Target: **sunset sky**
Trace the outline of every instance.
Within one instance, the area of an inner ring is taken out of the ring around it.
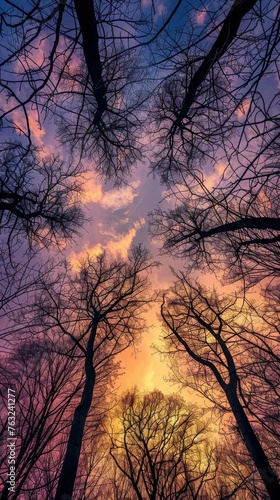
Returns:
[[[280,489],[277,473],[280,405],[277,401],[279,376],[279,254],[280,250],[279,167],[279,43],[280,9],[276,0],[120,0],[19,0],[6,0],[0,10],[0,148],[0,343],[2,350],[0,362],[6,393],[0,391],[3,404],[0,419],[9,434],[16,431],[15,417],[9,414],[17,404],[18,455],[13,458],[18,470],[18,489],[13,498],[41,499],[109,500],[143,498],[174,498],[278,500]],[[126,444],[135,403],[141,414],[154,405],[155,431],[148,445],[141,447],[150,421]],[[154,443],[162,423],[168,450],[159,463]],[[3,500],[9,499],[6,461],[0,462],[0,487]],[[134,482],[129,448],[144,477]],[[161,493],[156,479],[153,492],[147,490],[148,479],[154,480],[159,469],[163,486]],[[114,429],[116,418],[128,418],[128,431]],[[15,404],[6,403],[9,390],[19,393]],[[166,411],[180,406],[169,427]],[[197,449],[190,452],[182,425]],[[1,432],[0,451],[8,448]],[[16,390],[10,387],[10,367]],[[142,332],[142,312],[147,325]],[[173,470],[175,481],[166,479]],[[134,455],[135,442],[141,445]]]
[[[151,173],[149,162],[150,135],[146,134],[142,139],[145,149],[146,158],[142,161],[138,161],[133,170],[133,175],[126,180],[120,188],[115,187],[112,181],[104,183],[94,171],[94,161],[85,160],[83,164],[87,172],[83,177],[84,181],[83,200],[86,216],[91,219],[75,242],[65,249],[67,258],[75,270],[81,257],[86,255],[95,256],[106,250],[109,256],[126,258],[132,245],[141,243],[150,251],[154,258],[160,262],[161,266],[154,270],[151,278],[152,286],[161,291],[172,284],[173,278],[170,266],[179,270],[183,263],[171,257],[161,255],[158,243],[152,240],[148,232],[148,213],[154,210],[159,202],[161,207],[170,206],[174,203],[172,196],[168,198],[166,188]],[[143,332],[143,339],[135,354],[129,351],[120,356],[126,372],[118,382],[120,389],[126,389],[136,384],[142,389],[158,388],[165,392],[173,392],[175,388],[163,379],[169,375],[166,363],[160,361],[160,356],[151,348],[152,344],[159,345],[162,329],[158,317],[159,305],[155,305],[147,316],[147,321],[151,326],[147,332]],[[29,108],[29,121],[34,144],[42,149],[42,154],[55,154],[57,150],[55,134],[52,124],[47,122],[39,123],[36,110]],[[205,25],[208,16],[207,7],[203,8],[198,0],[193,6],[197,4],[198,10],[193,9],[189,11],[190,24],[196,33]],[[159,26],[169,15],[174,7],[172,1],[162,0],[155,3],[154,18],[155,26]],[[210,190],[223,175],[225,164],[221,161],[205,173],[205,185]],[[42,38],[32,52],[34,67],[41,64],[48,42]],[[170,30],[179,28],[185,7],[181,5],[171,22]],[[242,122],[251,103],[246,99],[236,112],[236,117]],[[203,276],[204,284],[221,287],[213,275],[208,274]],[[24,119],[17,109],[13,114],[13,118],[18,127],[24,129]],[[153,3],[151,0],[143,0],[143,8],[150,8]],[[228,286],[227,290],[232,290],[232,286]],[[223,292],[227,288],[223,284]],[[74,55],[73,63],[77,62]],[[3,103],[5,109],[7,104]],[[59,42],[63,44],[63,39]]]

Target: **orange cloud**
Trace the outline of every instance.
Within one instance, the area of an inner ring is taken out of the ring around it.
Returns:
[[[101,254],[103,250],[101,243],[98,243],[90,248],[88,244],[85,244],[81,251],[77,253],[73,251],[71,253],[68,259],[74,270],[78,270],[80,266],[82,260],[87,256],[88,256],[94,260],[95,260],[97,256]]]
[[[107,231],[101,234],[112,237],[106,244],[98,243],[92,246],[87,243],[83,246],[81,250],[77,252],[73,251],[69,255],[68,259],[74,269],[78,269],[81,260],[85,258],[88,254],[93,259],[99,255],[105,250],[107,252],[113,257],[120,257],[126,259],[128,255],[130,249],[137,232],[145,223],[145,219],[143,217],[138,221],[134,222],[133,227],[128,230],[128,232],[123,235],[115,234],[113,232]]]
[[[136,235],[138,230],[144,225],[146,219],[142,218],[140,220],[135,222],[132,228],[123,236],[119,239],[113,239],[109,241],[105,248],[110,253],[114,256],[119,256],[123,258],[127,258],[129,250]]]
[[[250,100],[246,100],[244,101],[243,101],[236,111],[236,114],[239,119],[244,118],[247,113],[250,106]]]
[[[92,172],[87,172],[82,175],[83,182],[84,181],[83,185],[82,202],[85,203],[91,203],[89,202],[98,203],[102,198],[103,194],[102,189],[102,185],[96,181],[96,180]]]

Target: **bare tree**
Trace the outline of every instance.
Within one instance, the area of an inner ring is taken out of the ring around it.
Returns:
[[[74,410],[80,401],[83,384],[83,371],[82,360],[73,352],[69,355],[69,343],[63,339],[56,338],[51,340],[37,340],[31,344],[29,340],[22,340],[13,354],[2,359],[1,370],[3,385],[1,396],[2,401],[0,446],[2,451],[0,467],[1,475],[1,497],[14,499],[24,497],[32,499],[41,498],[47,500],[54,499],[61,466],[65,453]],[[89,412],[83,438],[78,471],[73,495],[82,500],[94,495],[102,483],[104,471],[106,469],[105,460],[109,450],[109,445],[102,423],[109,410],[113,381],[116,377],[118,365],[108,361],[97,374],[93,402],[93,409]],[[9,490],[10,485],[7,481],[7,463],[9,452],[7,448],[8,423],[7,402],[8,388],[12,388],[16,397],[14,435],[16,439],[16,451],[14,461],[16,472],[16,486],[13,491]],[[106,387],[106,397],[104,397],[104,387]],[[8,373],[7,366],[12,367]]]
[[[162,59],[159,64],[163,70],[162,80],[152,101],[151,112],[157,128],[157,149],[153,167],[164,183],[171,184],[182,181],[182,174],[207,170],[220,160],[229,164],[238,163],[236,168],[243,167],[252,159],[252,155],[258,156],[258,148],[254,148],[253,143],[257,137],[264,139],[262,146],[269,143],[268,136],[276,130],[277,108],[277,90],[272,95],[263,97],[263,85],[266,77],[272,74],[277,75],[279,32],[279,10],[276,2],[258,2],[253,0],[248,2],[242,1],[222,2],[218,1],[211,7],[203,0],[199,6],[194,2],[186,2],[186,8],[179,21],[177,31],[164,34],[160,40]],[[244,119],[238,121],[238,115],[244,112]],[[246,151],[250,143],[250,153]],[[247,134],[251,130],[251,137]]]
[[[250,398],[246,399],[246,386],[249,382],[242,375],[243,366],[250,360],[250,347],[253,342],[255,350],[259,348],[267,352],[269,343],[271,352],[277,347],[271,333],[262,337],[259,334],[256,340],[252,337],[246,338],[246,329],[242,338],[242,332],[244,321],[242,321],[243,311],[238,314],[237,297],[233,296],[219,297],[215,291],[211,295],[199,284],[192,284],[188,281],[187,276],[181,273],[168,298],[164,298],[161,310],[162,319],[168,331],[167,336],[170,351],[180,358],[178,362],[186,366],[185,358],[186,354],[195,362],[191,365],[197,369],[193,378],[195,386],[201,390],[212,402],[223,410],[230,409],[235,418],[242,438],[262,479],[264,485],[270,498],[275,499],[279,496],[280,486],[277,476],[271,466],[269,455],[271,450],[266,450],[260,441],[256,427],[250,422]],[[254,377],[250,367],[246,374]],[[243,343],[237,340],[244,338]]]
[[[1,363],[1,419],[2,423],[1,446],[1,482],[2,486],[1,499],[16,499],[24,495],[30,499],[41,498],[53,498],[50,494],[57,480],[58,468],[66,442],[65,436],[70,424],[69,414],[74,403],[77,399],[77,392],[79,388],[79,375],[76,364],[68,357],[63,357],[60,352],[63,348],[58,339],[54,341],[37,339],[37,341],[23,340],[13,354],[2,358]],[[16,485],[13,491],[9,491],[10,486],[7,480],[7,462],[8,458],[7,437],[9,428],[15,428],[14,435],[16,442],[14,461],[14,466],[16,470]],[[8,419],[7,404],[8,388],[12,389],[15,396],[15,405]],[[10,416],[15,414],[15,425],[9,425],[13,420]]]
[[[45,290],[38,297],[35,318],[41,326],[42,331],[49,331],[48,335],[52,335],[56,332],[68,344],[68,355],[81,360],[84,365],[82,373],[82,392],[79,403],[74,412],[66,451],[61,470],[56,494],[56,498],[60,499],[65,495],[72,495],[75,479],[77,472],[85,425],[92,404],[95,387],[103,372],[109,370],[109,374],[119,374],[114,361],[115,356],[130,346],[134,344],[142,333],[145,324],[143,313],[149,306],[151,295],[147,294],[148,282],[148,274],[155,264],[151,262],[148,252],[140,246],[134,248],[128,261],[118,260],[109,262],[104,254],[98,256],[96,261],[89,258],[82,263],[79,276],[73,277],[64,273],[53,287],[46,286]],[[107,386],[103,379],[103,392]]]
[[[129,498],[171,499],[196,498],[204,498],[206,483],[210,482],[215,479],[217,470],[214,450],[209,447],[207,432],[207,425],[203,422],[201,412],[193,405],[186,403],[184,399],[175,394],[167,396],[156,390],[150,393],[141,394],[138,390],[134,390],[123,395],[115,416],[112,422],[111,447],[110,453],[122,476],[120,483],[128,479],[131,485],[131,492]]]
[[[39,152],[34,148],[28,151],[19,143],[6,143],[0,163],[0,226],[8,243],[9,250],[12,254],[13,246],[17,246],[19,241],[23,239],[27,240],[30,247],[36,244],[46,247],[53,243],[59,247],[63,239],[64,243],[78,233],[84,218],[78,196],[82,189],[81,168],[74,166],[65,167],[64,163],[57,157],[40,157]]]
[[[189,4],[189,31],[183,28],[178,31],[167,65],[170,74],[159,87],[154,99],[153,115],[157,129],[156,135],[158,142],[153,170],[168,187],[172,207],[156,209],[153,218],[152,233],[162,241],[164,251],[183,257],[186,267],[204,268],[213,271],[224,269],[226,279],[233,281],[243,279],[246,286],[279,274],[279,123],[278,110],[279,90],[271,79],[271,92],[266,92],[266,82],[273,74],[277,80],[279,57],[279,9],[275,2],[238,2],[217,2],[212,9],[206,3],[195,9],[193,4]],[[172,44],[171,37],[166,37],[166,44]]]
[[[28,297],[39,287],[42,280],[56,265],[45,255],[43,260],[42,249],[60,250],[76,236],[80,234],[85,218],[81,202],[81,195],[83,184],[83,174],[81,166],[72,164],[67,165],[58,157],[45,155],[39,150],[31,146],[27,148],[21,143],[15,141],[6,143],[3,147],[0,163],[0,259],[1,269],[0,300],[1,316],[10,315],[12,309],[17,309],[19,302],[21,306],[28,301]],[[0,336],[7,336],[7,332],[3,331]]]
[[[279,277],[279,246],[280,242],[279,207],[278,193],[279,189],[279,162],[277,156],[278,148],[274,147],[268,150],[261,164],[252,164],[247,172],[243,172],[243,177],[239,178],[231,173],[229,179],[220,181],[216,187],[211,190],[206,188],[206,181],[203,175],[197,175],[189,185],[189,190],[185,189],[177,198],[176,208],[165,210],[159,208],[154,212],[151,231],[162,243],[164,252],[171,252],[181,258],[185,259],[186,266],[198,269],[206,269],[218,272],[223,270],[225,278],[230,281],[244,280],[245,285],[251,286],[267,278]]]
[[[238,333],[239,343],[243,345],[247,349],[246,361],[243,365],[241,374],[243,381],[243,396],[246,402],[246,407],[258,427],[262,429],[262,435],[268,445],[272,456],[274,456],[275,464],[279,463],[279,453],[277,443],[280,438],[279,430],[280,416],[279,393],[280,367],[279,336],[279,301],[274,299],[266,293],[264,297],[267,301],[263,304],[259,303],[254,303],[247,301],[246,310],[246,321],[243,321],[242,330]]]
[[[1,15],[3,44],[1,92],[7,103],[2,109],[1,118],[4,126],[15,130],[24,135],[28,143],[32,144],[32,121],[34,117],[41,128],[46,118],[55,116],[62,142],[73,152],[95,159],[95,169],[107,178],[113,178],[118,182],[129,172],[136,159],[140,157],[140,145],[137,132],[140,122],[138,109],[145,99],[146,92],[140,80],[143,76],[143,68],[141,75],[135,62],[141,46],[141,39],[148,37],[152,26],[150,12],[144,13],[140,1],[136,0],[116,3],[90,0],[82,3],[74,0],[58,0],[53,4],[41,5],[40,1],[34,1],[21,7],[15,2],[10,1]]]

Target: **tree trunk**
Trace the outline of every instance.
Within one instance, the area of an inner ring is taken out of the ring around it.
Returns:
[[[236,0],[233,5],[224,21],[219,34],[216,40],[208,53],[205,57],[204,60],[192,78],[188,88],[178,120],[179,124],[186,117],[189,110],[195,99],[198,88],[202,84],[213,65],[224,55],[236,36],[241,22],[246,14],[253,8],[256,3],[256,0]]]
[[[95,381],[95,370],[93,366],[93,349],[98,323],[98,317],[94,317],[90,335],[88,341],[85,362],[85,372],[86,376],[85,383],[80,403],[75,410],[65,456],[60,475],[55,500],[71,500],[78,466],[83,435],[86,419],[91,406]]]
[[[227,398],[238,425],[246,446],[254,462],[261,477],[265,487],[271,500],[280,500],[280,485],[276,474],[272,469],[269,463],[269,461],[258,439],[238,398],[235,390],[230,386],[226,392]]]
[[[95,14],[93,0],[74,0],[75,7],[82,35],[82,45],[87,68],[93,84],[93,90],[95,98],[97,102],[97,108],[94,115],[93,123],[99,126],[103,113],[107,110],[106,87],[102,74],[102,64],[99,49],[99,37],[97,27],[98,23]]]

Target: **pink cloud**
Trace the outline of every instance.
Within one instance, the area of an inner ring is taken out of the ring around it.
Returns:
[[[136,190],[140,185],[142,183],[138,180],[136,180],[127,185],[120,188],[115,188],[105,192],[103,191],[102,186],[95,178],[91,172],[87,172],[89,173],[83,174],[84,184],[84,191],[82,197],[83,203],[100,203],[101,208],[115,211],[124,208],[131,204],[134,200],[139,194]]]
[[[119,189],[113,189],[104,193],[100,203],[102,207],[106,209],[110,209],[114,211],[125,207],[132,203],[139,193],[135,190],[140,186],[140,181],[135,181],[128,185],[123,187]]]
[[[207,14],[207,10],[206,9],[202,9],[204,10],[197,12],[196,17],[195,15],[195,20],[196,24],[201,25],[203,25],[205,22]]]
[[[41,126],[38,120],[38,116],[37,111],[32,109],[28,109],[28,122],[31,134],[39,146],[44,144],[42,139],[46,132],[45,131],[44,127]],[[16,109],[12,112],[12,116],[15,126],[19,133],[27,133],[27,126],[25,117],[21,109]]]

